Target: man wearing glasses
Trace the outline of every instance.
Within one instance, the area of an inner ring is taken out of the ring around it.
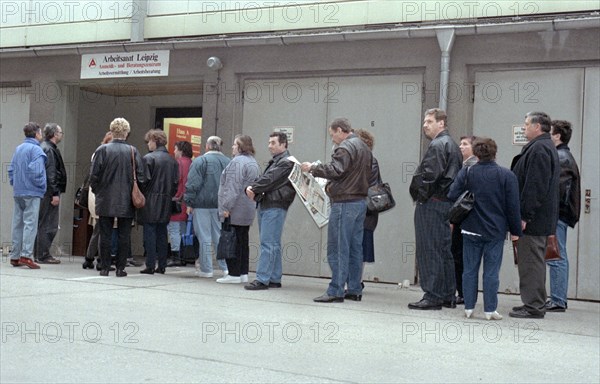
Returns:
[[[43,264],[59,264],[60,260],[53,257],[50,253],[50,248],[58,230],[59,220],[59,212],[60,194],[65,192],[67,181],[67,174],[62,157],[57,145],[63,138],[63,130],[57,123],[46,123],[44,130],[44,134],[45,140],[40,144],[47,157],[46,167],[47,187],[46,192],[40,204],[37,236],[35,246],[35,262]]]

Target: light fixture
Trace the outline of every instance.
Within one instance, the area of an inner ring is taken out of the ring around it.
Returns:
[[[214,56],[210,57],[209,57],[206,63],[209,68],[216,71],[220,70],[223,66],[223,65],[221,61],[218,57]]]

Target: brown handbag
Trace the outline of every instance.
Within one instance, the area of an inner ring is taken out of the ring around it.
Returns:
[[[135,208],[139,209],[145,207],[145,197],[139,188],[137,182],[135,163],[135,159],[133,146],[131,146],[131,155],[132,161],[133,179],[132,198],[132,202]]]
[[[551,261],[560,260],[561,258],[558,244],[557,239],[555,235],[551,235],[547,237],[545,260],[546,261]]]

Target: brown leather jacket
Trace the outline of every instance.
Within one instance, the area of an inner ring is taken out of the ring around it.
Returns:
[[[372,154],[370,150],[364,142],[353,133],[343,140],[334,151],[332,155],[332,161],[328,164],[319,164],[312,167],[310,172],[316,177],[321,177],[329,180],[326,187],[326,191],[332,203],[346,201],[357,200],[366,198],[369,186],[369,179],[371,174]]]

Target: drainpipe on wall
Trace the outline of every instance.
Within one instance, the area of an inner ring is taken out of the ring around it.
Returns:
[[[148,0],[133,0],[131,5],[133,12],[132,10],[131,25],[131,31],[130,42],[144,42],[144,24],[147,14]]]
[[[450,55],[455,38],[455,31],[453,27],[452,29],[442,29],[436,31],[437,40],[441,50],[440,88],[440,95],[439,108],[443,110],[447,111],[448,91],[450,68]]]

